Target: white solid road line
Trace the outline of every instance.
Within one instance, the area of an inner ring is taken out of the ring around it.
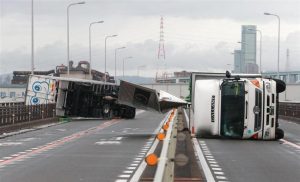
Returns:
[[[300,149],[300,146],[294,143],[288,141],[284,139],[280,139],[280,141],[284,142],[284,143],[289,145],[298,149]]]
[[[197,153],[198,157],[200,161],[200,163],[204,172],[204,174],[206,178],[207,181],[211,182],[215,182],[215,180],[209,167],[206,161],[199,144],[196,138],[192,138],[194,139],[192,140],[194,145],[194,147]]]
[[[199,146],[199,143],[197,139],[195,138],[192,139],[193,145],[193,146],[197,154],[200,161],[200,163],[204,172],[205,178],[206,176],[206,181],[211,182],[215,182],[215,180],[209,167],[205,159],[204,155],[200,146],[201,145],[205,148],[205,152],[206,154],[209,153],[209,152],[204,141],[200,142],[201,143]],[[184,110],[185,118],[188,126],[189,123],[189,116],[188,118],[185,108]],[[213,157],[212,158],[208,158],[209,161],[207,162],[212,163],[217,163]]]

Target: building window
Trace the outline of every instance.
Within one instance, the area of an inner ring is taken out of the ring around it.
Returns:
[[[16,94],[15,92],[10,92],[10,98],[15,98]]]
[[[6,92],[0,92],[0,97],[2,98],[6,97]]]

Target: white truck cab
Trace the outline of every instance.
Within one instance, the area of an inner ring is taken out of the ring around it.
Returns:
[[[264,78],[260,75],[232,75],[228,72],[227,74],[223,73],[192,73],[191,86],[191,100],[192,104],[191,109],[191,121],[190,128],[197,136],[204,137],[218,137],[242,139],[259,139],[268,140],[282,138],[283,136],[283,131],[278,128],[278,117],[277,113],[278,105],[278,93],[284,91],[286,85],[282,81],[269,78]]]

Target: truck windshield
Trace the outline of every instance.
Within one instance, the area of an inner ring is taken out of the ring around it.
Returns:
[[[242,138],[243,134],[244,127],[244,123],[245,91],[244,82],[233,80],[224,80],[223,84],[221,86],[221,95],[222,93],[221,102],[221,135],[225,137],[236,138]]]

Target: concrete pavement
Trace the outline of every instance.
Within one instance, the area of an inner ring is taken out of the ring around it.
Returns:
[[[300,129],[300,125],[291,122],[281,121],[280,125],[285,131],[285,140],[275,141],[228,140],[220,139],[198,139],[202,151],[205,157],[205,160],[209,167],[209,169],[213,175],[215,181],[248,182],[258,181],[269,182],[298,182],[300,178],[299,168],[300,170],[300,144],[299,146]],[[284,141],[291,141],[289,143]]]
[[[140,112],[134,120],[110,120],[80,121],[72,122],[22,134],[9,137],[4,139],[0,139],[0,182],[13,182],[20,181],[24,182],[57,181],[123,181],[130,178],[146,153],[147,149],[153,141],[154,137],[153,132],[157,128],[165,115],[148,112]]]

